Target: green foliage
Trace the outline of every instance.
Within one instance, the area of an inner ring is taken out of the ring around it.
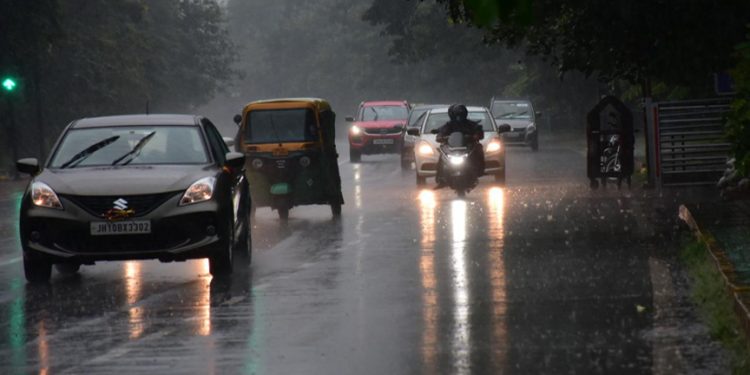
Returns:
[[[728,294],[724,279],[713,260],[709,255],[705,242],[683,240],[684,246],[680,256],[692,279],[692,296],[709,328],[712,336],[722,344],[730,354],[733,373],[738,374],[745,374],[750,373],[750,342],[743,332],[741,324],[734,310],[734,301]]]
[[[750,34],[747,41],[738,45],[736,49],[739,59],[739,63],[732,71],[732,75],[737,93],[735,98],[731,105],[731,108],[726,126],[727,137],[732,142],[732,150],[735,160],[736,158],[735,167],[740,175],[745,176],[750,176]]]
[[[68,0],[64,1],[44,0],[26,1],[0,0],[0,47],[11,53],[0,55],[0,73],[10,72],[22,79],[15,106],[18,139],[10,140],[20,144],[20,151],[27,155],[40,143],[50,145],[53,137],[73,118],[147,111],[147,102],[151,112],[190,112],[225,89],[238,75],[231,66],[236,57],[226,29],[224,10],[217,0]],[[0,117],[6,112],[0,102]]]

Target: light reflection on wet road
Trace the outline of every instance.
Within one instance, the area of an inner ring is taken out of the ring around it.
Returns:
[[[653,215],[644,214],[644,204],[632,193],[612,191],[589,192],[581,152],[561,147],[543,147],[537,154],[524,149],[508,150],[508,187],[495,186],[487,179],[463,200],[448,190],[417,189],[412,171],[403,172],[394,156],[365,157],[361,164],[341,163],[345,202],[342,220],[332,220],[326,206],[293,208],[288,224],[282,224],[271,210],[259,208],[253,228],[254,259],[251,268],[238,267],[230,280],[212,279],[204,260],[165,264],[154,261],[108,262],[83,267],[79,275],[66,277],[54,272],[50,286],[31,286],[24,283],[17,239],[17,214],[0,217],[0,374],[103,374],[120,373],[271,374],[602,373],[653,373],[656,341],[650,339],[655,320],[649,260],[666,242],[653,232]],[[694,327],[665,349],[689,354],[691,345],[708,348],[663,368],[721,373],[721,367],[707,359],[717,350],[706,343],[705,332],[689,315],[675,325]],[[21,185],[0,183],[0,212],[15,211]]]

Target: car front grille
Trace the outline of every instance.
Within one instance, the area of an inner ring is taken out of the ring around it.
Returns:
[[[393,128],[365,128],[364,130],[366,134],[371,135],[381,135],[394,134],[398,134],[402,132],[402,130],[401,129]]]
[[[121,196],[71,196],[69,195],[63,196],[82,208],[94,216],[101,217],[107,212],[115,207],[118,201],[125,200],[123,204],[127,209],[131,209],[135,212],[134,217],[139,217],[147,214],[155,209],[178,193],[175,192],[157,194]]]

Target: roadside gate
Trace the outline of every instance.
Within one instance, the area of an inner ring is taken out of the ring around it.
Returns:
[[[659,186],[678,186],[715,185],[725,171],[731,144],[724,138],[724,117],[729,110],[730,98],[709,99],[663,102],[654,103],[647,99],[644,104],[648,139],[649,179]]]

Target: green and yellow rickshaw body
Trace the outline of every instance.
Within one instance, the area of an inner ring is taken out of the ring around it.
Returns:
[[[247,104],[242,111],[239,131],[235,147],[246,155],[246,172],[249,183],[253,203],[255,207],[270,207],[278,211],[281,218],[286,219],[289,211],[293,206],[322,204],[331,206],[332,213],[336,216],[340,214],[343,201],[338,163],[338,156],[335,145],[335,114],[327,100],[312,98],[293,98],[257,101]]]

